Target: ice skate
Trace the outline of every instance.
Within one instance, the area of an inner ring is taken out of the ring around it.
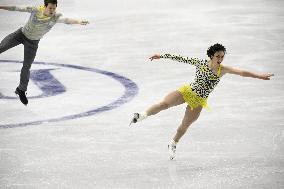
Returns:
[[[129,125],[129,126],[133,123],[139,122],[140,121],[146,118],[147,118],[147,113],[146,112],[143,112],[139,113],[134,113],[134,115]]]
[[[134,113],[134,115],[129,125],[129,127],[132,123],[136,123],[140,117],[140,114],[138,113]]]
[[[173,160],[175,158],[176,150],[176,144],[175,144],[171,142],[168,146],[168,153],[169,151],[170,160]]]
[[[17,87],[15,91],[15,95],[16,93],[19,97],[21,102],[25,105],[29,104],[28,103],[28,100],[26,96],[26,92],[21,90]]]

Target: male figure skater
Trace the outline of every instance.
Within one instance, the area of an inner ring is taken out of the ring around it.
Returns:
[[[78,24],[85,25],[89,23],[88,21],[84,20],[80,20],[62,17],[62,14],[56,12],[57,4],[57,0],[44,0],[44,5],[39,7],[29,7],[7,6],[1,6],[0,4],[0,9],[11,11],[29,12],[31,15],[25,26],[20,28],[15,32],[10,34],[3,39],[0,44],[0,54],[11,48],[12,48],[20,44],[24,44],[24,58],[23,65],[21,71],[20,78],[20,82],[15,92],[19,97],[21,101],[24,105],[28,105],[28,100],[26,96],[26,93],[30,75],[30,69],[33,62],[35,58],[38,47],[38,44],[41,38],[57,23],[74,24]]]

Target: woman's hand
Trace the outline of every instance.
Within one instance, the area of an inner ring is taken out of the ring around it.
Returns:
[[[160,59],[162,57],[160,55],[156,54],[149,58],[152,62],[153,59]]]
[[[264,74],[260,74],[259,79],[268,80],[270,80],[270,77],[275,75],[270,73],[266,73]]]
[[[85,20],[81,20],[80,24],[82,25],[86,25],[89,24],[89,21]]]

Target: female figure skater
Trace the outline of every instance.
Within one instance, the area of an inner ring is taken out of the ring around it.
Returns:
[[[223,60],[226,53],[226,48],[222,45],[217,43],[213,45],[208,48],[207,53],[209,60],[200,60],[202,59],[184,57],[167,54],[163,55],[154,55],[149,59],[151,60],[163,58],[170,59],[192,65],[196,67],[196,73],[194,82],[185,85],[181,87],[177,90],[171,92],[160,102],[149,107],[147,110],[140,113],[134,113],[134,117],[132,119],[130,124],[135,123],[144,119],[148,117],[156,114],[165,109],[182,104],[186,102],[187,104],[185,114],[181,123],[179,126],[175,135],[168,145],[169,154],[171,160],[174,159],[176,150],[176,145],[192,123],[197,120],[199,116],[202,109],[207,107],[207,100],[209,95],[217,85],[219,82],[221,77],[226,74],[232,74],[239,75],[245,77],[249,77],[266,80],[270,80],[270,78],[274,74],[266,73],[260,74],[245,70],[235,68],[227,66],[221,64]]]
[[[24,58],[23,65],[21,71],[20,78],[20,82],[15,92],[19,97],[21,101],[24,105],[28,105],[28,100],[26,96],[26,92],[29,80],[30,74],[30,69],[33,62],[35,58],[38,47],[38,44],[41,38],[57,23],[74,24],[78,24],[85,25],[89,23],[88,21],[84,20],[79,20],[68,18],[63,18],[61,13],[56,13],[57,4],[57,0],[44,0],[44,6],[36,7],[28,7],[6,6],[1,6],[0,4],[0,9],[12,11],[28,12],[31,14],[29,19],[25,26],[20,28],[15,32],[10,34],[3,39],[0,44],[0,54],[11,48],[12,48],[20,44],[24,44]]]

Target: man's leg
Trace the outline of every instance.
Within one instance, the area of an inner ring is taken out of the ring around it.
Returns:
[[[30,69],[33,62],[35,58],[38,47],[38,41],[25,40],[24,45],[24,58],[23,65],[21,70],[20,79],[20,83],[15,92],[19,95],[21,102],[26,105],[27,103],[28,105],[28,100],[27,100],[25,92],[27,89],[28,84],[30,75]]]
[[[23,35],[20,28],[19,30],[18,28],[18,30],[10,34],[3,39],[0,44],[0,54],[8,50],[9,49],[14,47],[22,43],[23,43],[23,38],[22,40]]]
[[[38,47],[38,42],[25,42],[24,45],[24,58],[23,65],[21,70],[20,79],[20,83],[18,87],[20,90],[25,91],[27,90],[28,83],[29,81],[30,73],[30,69],[33,62],[35,58]]]

